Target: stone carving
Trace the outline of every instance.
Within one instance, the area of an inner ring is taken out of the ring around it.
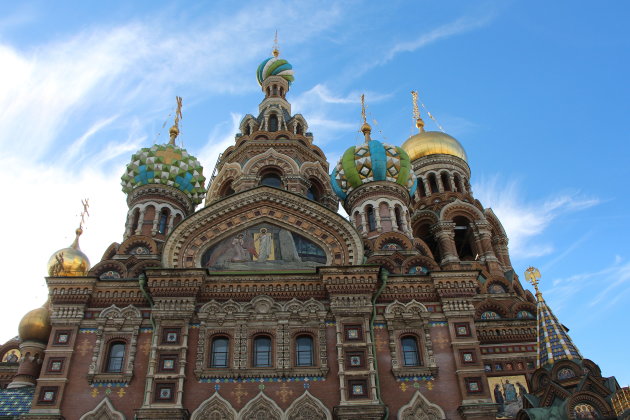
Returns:
[[[446,418],[443,410],[437,405],[430,402],[418,391],[416,391],[410,402],[401,408],[397,417],[402,420],[443,420]]]
[[[257,397],[248,402],[239,413],[238,420],[280,420],[283,418],[282,411],[274,401],[261,392],[260,392]]]
[[[307,390],[306,392],[292,403],[287,410],[284,418],[290,420],[332,420],[332,417],[329,411],[320,400],[311,395]]]
[[[190,420],[236,420],[237,413],[228,401],[223,398],[217,393],[215,393],[201,404],[192,414]]]
[[[114,408],[110,401],[108,397],[105,397],[93,410],[86,413],[79,420],[125,420],[125,416]]]

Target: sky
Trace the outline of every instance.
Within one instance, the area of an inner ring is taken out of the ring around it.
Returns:
[[[630,92],[630,33],[626,17],[630,15],[630,3],[622,1],[590,2],[560,1],[315,1],[167,2],[157,1],[59,2],[5,2],[0,20],[0,182],[2,234],[0,249],[4,290],[0,295],[0,343],[14,337],[22,315],[47,301],[45,278],[48,257],[73,241],[83,198],[89,198],[90,209],[80,246],[95,265],[112,242],[122,242],[127,205],[119,180],[132,154],[138,149],[167,141],[177,95],[184,97],[179,142],[203,164],[209,178],[220,152],[233,143],[240,119],[247,113],[256,114],[262,94],[254,76],[258,64],[270,55],[276,29],[282,56],[294,66],[296,80],[287,97],[294,113],[303,114],[332,167],[346,148],[361,142],[359,96],[364,93],[374,138],[400,146],[414,131],[410,90],[418,90],[421,101],[444,130],[458,139],[468,152],[474,196],[497,213],[509,236],[512,264],[527,289],[523,273],[528,266],[537,266],[542,274],[541,291],[583,355],[599,364],[605,376],[615,375],[622,385],[630,384],[630,364],[627,360],[630,289],[629,166],[630,148],[627,115]],[[439,129],[424,113],[427,130]]]

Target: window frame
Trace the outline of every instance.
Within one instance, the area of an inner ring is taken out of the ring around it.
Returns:
[[[213,369],[225,369],[230,368],[230,337],[225,335],[214,335],[210,337],[210,342],[208,362],[208,368]],[[226,343],[225,358],[225,365],[218,365],[214,363],[215,357],[216,352],[214,348],[215,344],[218,340],[226,340],[227,344]]]
[[[310,334],[297,334],[294,339],[294,362],[295,367],[303,368],[306,367],[312,367],[316,366],[315,359],[315,352],[314,348],[315,342],[314,337]],[[306,364],[301,364],[300,359],[300,353],[307,351],[305,350],[300,350],[299,345],[299,340],[303,338],[307,338],[310,342],[308,352],[310,356],[310,363]]]
[[[423,365],[418,337],[412,334],[406,334],[399,337],[401,358],[402,366],[406,368],[411,367],[422,367]],[[413,344],[415,348],[415,351],[409,351],[405,350],[404,340],[413,340]],[[412,364],[407,362],[407,353],[415,353],[416,362]]]
[[[104,361],[103,369],[103,373],[110,374],[123,374],[125,370],[125,364],[127,353],[128,344],[125,340],[115,339],[110,341],[107,345],[107,352]],[[123,345],[122,356],[120,357],[116,357],[117,359],[120,358],[120,366],[119,370],[111,370],[110,366],[111,364],[113,347],[119,345]]]
[[[251,358],[251,366],[254,368],[274,368],[273,353],[274,349],[272,336],[265,334],[259,334],[252,337]],[[268,364],[266,365],[259,364],[257,360],[260,352],[257,347],[257,341],[264,339],[269,340],[269,350],[265,352],[268,353]]]

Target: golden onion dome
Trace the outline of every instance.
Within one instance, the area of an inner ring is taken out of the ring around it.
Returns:
[[[82,229],[78,228],[76,231],[76,237],[73,243],[70,247],[62,249],[54,253],[50,258],[48,262],[47,271],[49,276],[54,277],[74,276],[78,277],[87,275],[90,268],[90,263],[88,257],[79,249],[79,237],[82,233]]]
[[[453,137],[445,133],[437,131],[423,131],[421,128],[421,132],[412,136],[405,141],[401,147],[409,156],[412,162],[422,157],[437,154],[444,154],[457,157],[467,162],[467,156],[465,151],[461,144]]]
[[[48,308],[44,307],[40,307],[29,312],[24,316],[20,322],[18,329],[19,335],[22,341],[36,341],[46,343],[48,340],[51,330],[50,317]]]

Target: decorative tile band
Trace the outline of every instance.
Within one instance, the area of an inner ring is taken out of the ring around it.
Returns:
[[[193,323],[189,324],[189,327],[192,328],[200,328],[200,323]]]
[[[403,377],[399,377],[395,380],[398,382],[402,382],[429,381],[433,381],[436,379],[431,375],[427,375],[425,376],[415,376]]]
[[[442,321],[430,321],[429,323],[429,327],[437,327],[448,326],[448,322]]]
[[[153,332],[153,328],[151,327],[141,327],[139,331],[141,333],[151,333]]]
[[[283,378],[203,378],[199,381],[202,383],[251,383],[274,382],[288,382],[317,381],[325,381],[325,377],[287,377]]]
[[[79,331],[79,333],[95,333],[99,330],[96,328],[80,328]]]
[[[481,353],[484,354],[511,353],[520,352],[532,352],[537,351],[536,345],[515,345],[513,346],[507,346],[485,347],[481,347]]]
[[[386,324],[384,323],[374,323],[374,328],[378,329],[382,329],[386,328]]]
[[[334,321],[326,321],[325,324],[327,326],[335,326],[336,324],[336,322]]]
[[[123,388],[128,387],[128,383],[120,382],[95,382],[90,385],[91,388],[100,388],[104,387],[109,388],[115,388],[113,387]]]

